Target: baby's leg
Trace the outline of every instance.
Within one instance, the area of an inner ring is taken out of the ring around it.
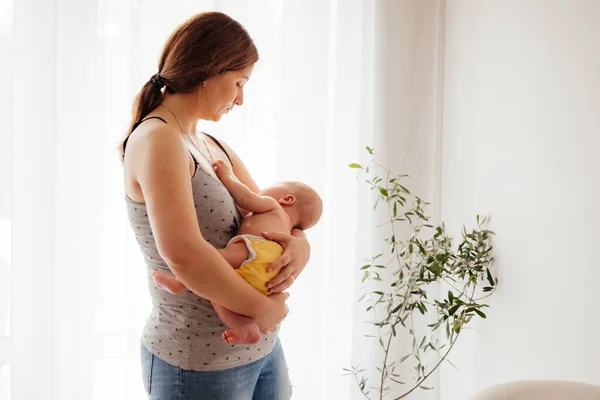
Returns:
[[[248,248],[244,242],[235,242],[222,249],[218,250],[219,252],[235,270],[249,257]]]
[[[224,332],[222,336],[225,341],[232,344],[253,344],[260,342],[261,334],[258,325],[254,323],[252,319],[234,312],[220,305],[213,302],[212,304],[221,319],[230,329]],[[245,242],[237,242],[229,245],[225,248],[218,251],[224,257],[233,268],[237,269],[249,257],[249,253]]]
[[[218,304],[211,302],[215,310],[221,319],[230,329],[226,331],[222,334],[223,339],[228,343],[233,344],[254,344],[259,342],[261,338],[261,333],[259,327],[252,319],[234,312]]]

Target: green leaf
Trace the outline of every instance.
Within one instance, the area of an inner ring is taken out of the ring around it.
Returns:
[[[421,389],[426,390],[432,390],[433,388],[434,387],[419,386]]]
[[[398,384],[400,384],[404,385],[406,383],[401,381],[400,381],[388,376],[388,380],[389,379],[394,382]]]
[[[389,197],[387,196],[389,195],[387,190],[384,188],[380,188],[379,190],[381,194],[385,197]]]
[[[436,322],[438,323],[433,324],[429,324],[428,327],[432,327],[433,328],[432,331],[433,331],[437,330],[442,323],[443,323],[443,319],[441,319]]]
[[[461,325],[461,324],[460,320],[455,320],[453,324],[453,329],[456,334],[460,333]]]
[[[481,311],[476,308],[474,310],[480,317],[485,319],[486,317],[486,315]]]
[[[353,163],[349,164],[350,169],[351,168],[354,168],[359,169],[363,167],[359,164],[355,163]]]
[[[399,363],[402,363],[411,356],[413,355],[413,353],[409,353],[411,354],[408,354],[404,356],[400,359]]]
[[[491,273],[487,267],[486,270],[487,279],[491,286],[494,286],[495,284],[495,283],[492,277]]]
[[[361,270],[365,270],[369,268],[371,265],[369,264],[365,264],[367,265],[363,265],[361,268]]]
[[[366,149],[369,154],[373,154],[373,152],[374,150],[368,146],[366,146]]]
[[[453,292],[449,290],[448,293],[448,298],[450,303],[453,303],[454,299]]]

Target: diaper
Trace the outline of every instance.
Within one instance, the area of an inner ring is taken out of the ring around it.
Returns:
[[[229,241],[228,245],[234,243],[243,241],[245,243],[249,253],[248,259],[244,261],[236,271],[241,276],[251,285],[265,295],[269,294],[266,284],[278,274],[279,270],[271,272],[267,272],[268,267],[282,255],[283,249],[279,243],[265,239],[264,237],[246,234],[248,235],[240,235],[236,236]]]

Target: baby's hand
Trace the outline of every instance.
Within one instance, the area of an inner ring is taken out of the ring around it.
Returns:
[[[220,179],[225,176],[234,174],[231,165],[225,161],[221,160],[218,160],[214,162],[213,167],[216,173],[216,174]]]

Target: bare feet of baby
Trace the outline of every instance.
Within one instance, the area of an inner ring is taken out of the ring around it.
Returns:
[[[225,341],[230,344],[255,344],[259,342],[261,338],[261,334],[258,325],[254,323],[245,324],[237,328],[231,329],[224,332],[222,336]]]
[[[152,273],[152,277],[155,285],[157,288],[165,290],[172,294],[177,295],[182,293],[188,288],[185,286],[174,277],[170,276],[158,271],[154,270]]]

